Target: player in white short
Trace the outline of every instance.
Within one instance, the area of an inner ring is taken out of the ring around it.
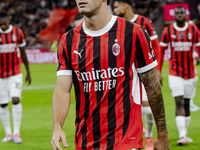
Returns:
[[[22,89],[22,84],[23,78],[21,72],[21,62],[20,55],[25,66],[27,74],[25,78],[29,85],[31,82],[31,78],[27,58],[24,47],[26,43],[24,39],[24,35],[21,29],[12,25],[10,25],[10,19],[7,13],[1,10],[0,15],[0,118],[2,122],[3,126],[5,130],[6,136],[2,141],[3,142],[8,142],[12,140],[16,143],[22,143],[22,139],[20,137],[20,130],[22,114],[22,106],[20,102]],[[11,102],[12,100],[12,109],[13,125],[14,129],[13,134],[12,134],[10,122],[10,115],[8,107],[8,103]]]
[[[195,72],[195,67],[193,61],[194,60],[193,55],[194,47],[196,47],[199,54],[200,50],[200,32],[196,26],[186,21],[186,10],[183,6],[178,6],[175,10],[174,19],[175,17],[175,22],[167,27],[165,27],[162,36],[160,45],[161,45],[160,57],[159,62],[159,70],[162,70],[163,59],[164,55],[164,51],[169,47],[169,76],[168,78],[169,82],[169,86],[171,90],[172,95],[175,99],[176,107],[176,111],[175,109],[176,114],[175,119],[179,134],[179,139],[177,142],[178,145],[184,145],[188,142],[194,141],[190,137],[189,139],[187,130],[191,119],[189,106],[190,100],[195,96],[196,83],[198,79]]]

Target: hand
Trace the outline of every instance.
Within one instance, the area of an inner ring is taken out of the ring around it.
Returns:
[[[29,86],[31,83],[31,78],[30,73],[27,73],[25,81],[26,84],[27,82]]]
[[[66,136],[63,130],[61,129],[59,130],[57,130],[53,131],[52,139],[51,140],[51,144],[53,148],[53,150],[62,150],[62,148],[60,146],[59,142],[62,141],[63,146],[67,148],[68,146],[66,139]]]
[[[157,71],[157,73],[160,83],[160,85],[163,86],[162,78],[161,73],[158,69]]]
[[[155,150],[169,150],[170,148],[170,143],[169,138],[167,132],[168,131],[161,131],[163,132],[159,132],[157,137],[154,142],[154,147],[153,145],[154,149]]]
[[[200,57],[196,58],[196,65],[199,65],[200,63]]]

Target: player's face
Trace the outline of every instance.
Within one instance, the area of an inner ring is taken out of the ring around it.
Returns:
[[[0,28],[4,31],[8,29],[9,27],[9,18],[7,17],[3,18],[1,18],[0,21]]]
[[[90,16],[93,15],[98,11],[102,4],[102,0],[76,0],[76,3],[80,13],[86,16]]]
[[[115,1],[114,3],[114,7],[113,12],[114,14],[120,17],[124,17],[125,13],[125,4],[123,2]]]
[[[176,22],[179,23],[184,23],[185,22],[187,17],[186,12],[184,8],[177,8],[175,9],[175,13],[174,17]]]

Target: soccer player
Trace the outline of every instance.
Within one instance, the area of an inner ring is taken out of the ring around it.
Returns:
[[[20,58],[20,54],[23,61],[24,62],[27,73],[26,78],[26,82],[31,83],[31,78],[27,58],[24,47],[26,43],[24,39],[24,35],[21,29],[14,26],[10,24],[10,20],[9,15],[5,12],[1,11],[0,14],[0,117],[4,128],[6,133],[6,137],[1,141],[4,142],[8,142],[12,140],[16,143],[22,143],[22,139],[20,137],[20,130],[22,114],[22,106],[20,102],[21,97],[23,77],[22,76],[20,62],[21,62]],[[10,116],[8,107],[8,103],[12,100],[12,105],[13,127],[14,127],[13,136],[12,134],[10,122]]]
[[[190,111],[194,111],[193,112],[200,110],[200,108],[194,104],[193,99],[194,98],[190,99]],[[193,52],[194,63],[199,64],[200,62],[200,58],[196,50],[196,48],[194,48],[195,50]],[[197,25],[197,23],[196,25],[193,21],[189,20],[188,23],[191,23],[197,26],[198,30],[199,29]],[[197,70],[195,67],[195,72],[197,75]],[[195,90],[194,95],[196,92],[196,87]],[[198,76],[197,77],[198,79]],[[197,81],[198,83],[198,80]]]
[[[61,150],[59,143],[60,140],[66,148],[68,147],[65,134],[62,128],[70,106],[70,93],[73,82],[75,88],[76,108],[76,119],[75,144],[77,150],[106,149],[122,149],[126,150],[140,148],[144,147],[143,146],[141,110],[140,89],[140,79],[142,80],[146,89],[150,104],[155,117],[157,128],[157,138],[154,144],[155,149],[161,150],[165,150],[169,149],[169,141],[165,119],[164,104],[160,85],[155,67],[157,62],[150,46],[150,40],[143,28],[124,19],[108,13],[107,4],[110,1],[104,0],[76,0],[77,5],[80,13],[84,15],[84,20],[81,24],[62,36],[58,51],[58,56],[57,81],[53,99],[53,133],[51,143],[54,150]]]
[[[195,91],[196,83],[198,79],[196,75],[193,60],[193,47],[196,46],[200,53],[200,34],[196,26],[187,22],[186,21],[186,11],[184,7],[178,6],[175,10],[174,18],[176,22],[167,27],[165,27],[162,36],[160,46],[161,44],[161,53],[159,59],[159,69],[161,72],[163,62],[164,52],[169,45],[169,74],[168,78],[169,84],[170,90],[171,88],[172,95],[175,99],[176,107],[176,115],[175,119],[179,133],[179,139],[177,142],[178,145],[184,145],[188,142],[192,142],[193,140],[187,136],[187,130],[191,119],[189,106],[190,100],[195,96]]]
[[[158,58],[159,49],[160,49],[158,37],[151,23],[151,20],[143,16],[136,14],[132,11],[132,1],[130,0],[114,0],[114,9],[113,11],[115,15],[122,17],[132,22],[140,25],[144,27],[149,35],[151,40],[152,46],[153,51],[154,50],[156,58],[157,56]],[[143,83],[142,85],[142,114],[144,115],[145,123],[145,146],[145,150],[153,150],[153,135],[154,121],[152,112],[150,107],[148,101],[147,95]]]

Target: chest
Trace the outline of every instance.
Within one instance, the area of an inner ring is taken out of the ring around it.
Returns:
[[[128,64],[127,62],[131,63],[130,62],[132,50],[132,46],[129,41],[127,45],[125,40],[129,40],[128,37],[116,35],[108,35],[108,34],[103,36],[97,37],[92,37],[82,36],[82,37],[78,39],[74,39],[71,51],[71,63],[73,70],[81,72],[91,72],[94,70],[98,70],[102,73],[102,70],[106,70],[109,68],[113,69],[114,74],[115,74],[119,73],[120,67],[121,67],[125,68]]]

